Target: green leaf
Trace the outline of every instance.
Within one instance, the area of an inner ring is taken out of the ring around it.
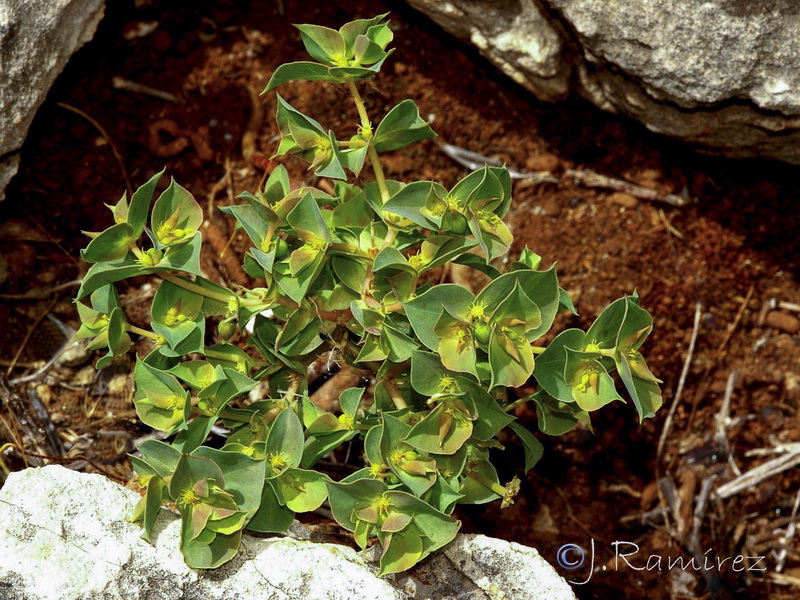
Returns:
[[[444,311],[434,326],[434,333],[440,337],[438,348],[438,353],[444,366],[452,371],[469,373],[477,377],[476,362],[477,358],[475,341],[469,324],[450,313],[446,306]]]
[[[346,483],[327,482],[329,500],[334,519],[344,528],[349,531],[354,531],[357,523],[354,513],[375,503],[375,501],[388,491],[388,487],[382,481],[371,479],[360,479]]]
[[[181,457],[181,452],[168,444],[154,439],[148,439],[139,444],[138,449],[147,465],[153,468],[160,478],[166,479],[171,476],[174,472]]]
[[[543,389],[531,396],[536,404],[538,424],[540,431],[550,436],[560,436],[570,431],[581,422],[591,428],[590,414],[582,410],[573,402],[562,402],[547,394]],[[539,362],[537,360],[537,369]]]
[[[448,387],[456,384],[457,373],[446,369],[436,354],[418,350],[411,356],[411,385],[416,392],[424,396],[428,396],[449,391]]]
[[[179,500],[184,492],[193,488],[195,484],[205,479],[211,480],[220,488],[225,489],[225,478],[223,472],[217,464],[209,458],[184,454],[176,466],[175,471],[169,483],[169,494],[175,501]]]
[[[411,301],[403,303],[404,309],[414,331],[421,342],[431,350],[437,351],[439,347],[439,338],[434,332],[434,328],[442,313],[443,307],[447,306],[452,314],[468,314],[470,306],[475,299],[474,295],[464,287],[452,284],[442,284],[431,288]]]
[[[262,533],[281,533],[287,530],[294,521],[295,513],[279,502],[271,482],[272,481],[268,480],[264,482],[260,506],[252,518],[247,525],[247,529]]]
[[[170,185],[155,202],[151,218],[152,230],[158,243],[164,246],[170,246],[188,241],[195,235],[203,221],[203,210],[187,190],[172,180]]]
[[[492,375],[492,386],[518,387],[524,384],[533,372],[534,366],[534,360],[530,344],[524,334],[523,328],[510,328],[507,332],[497,325],[493,328],[489,344],[489,359]]]
[[[158,182],[164,174],[165,169],[156,174],[147,182],[135,191],[132,197],[127,212],[126,222],[132,226],[133,230],[132,238],[136,241],[143,232],[149,210],[152,197]]]
[[[388,464],[394,474],[416,495],[421,495],[435,483],[436,475],[435,460],[413,451],[412,447],[403,441],[411,431],[411,427],[395,417],[384,413],[381,437],[380,442],[381,462]]]
[[[373,145],[378,152],[396,150],[416,141],[437,137],[427,122],[420,118],[419,111],[414,102],[409,99],[403,101],[393,108],[384,118],[378,126],[373,137]]]
[[[342,61],[344,61],[346,56],[346,46],[342,34],[338,31],[322,26],[310,24],[294,25],[301,33],[302,41],[308,52],[315,60],[333,66],[337,65],[341,66]]]
[[[307,242],[320,240],[326,243],[330,243],[331,239],[330,232],[327,226],[317,203],[311,194],[306,194],[287,215],[286,220],[295,230],[300,238]]]
[[[662,404],[662,396],[656,379],[650,373],[638,352],[632,357],[618,351],[615,355],[615,362],[621,378],[636,407],[639,416],[640,422],[647,418],[653,417]],[[636,373],[643,373],[642,367],[651,377],[643,378]]]
[[[315,511],[327,499],[327,482],[331,480],[325,475],[316,471],[299,469],[289,469],[280,475],[277,479],[273,480],[278,498],[285,506],[296,513]]]
[[[529,471],[541,458],[544,450],[542,444],[527,429],[518,423],[512,423],[508,426],[516,433],[523,445],[525,460],[525,472]]]
[[[265,473],[265,464],[263,460],[256,460],[242,453],[223,450],[202,446],[192,452],[192,456],[196,456],[210,459],[218,466],[225,475],[225,491],[231,494],[239,510],[246,512],[254,511],[260,506]]]
[[[559,334],[536,359],[534,372],[534,376],[541,388],[554,398],[562,402],[573,402],[572,389],[565,379],[567,357],[566,348],[583,349],[586,337],[586,333],[578,329],[568,329]]]
[[[581,409],[590,412],[596,410],[609,403],[621,399],[616,390],[613,380],[599,361],[595,359],[594,353],[581,352],[566,348],[567,362],[565,369],[565,377],[572,390],[572,397]]]
[[[153,299],[151,310],[153,321],[153,329],[165,338],[170,347],[175,349],[178,344],[188,337],[199,323],[197,321],[199,316],[202,320],[202,325],[205,326],[205,317],[200,313],[204,297],[172,284],[168,281],[162,281]]]
[[[527,332],[528,341],[535,341],[551,328],[558,310],[560,296],[557,276],[554,267],[546,271],[520,270],[505,274],[494,280],[481,291],[475,301],[484,305],[491,311],[503,301],[510,294],[517,283],[528,298],[539,308],[541,315],[541,324]]]
[[[237,554],[241,540],[242,532],[238,531],[230,535],[216,534],[205,529],[202,535],[194,539],[188,539],[188,534],[182,537],[181,550],[188,566],[195,569],[215,569],[234,558]],[[187,525],[184,530],[192,530]]]
[[[387,538],[380,560],[379,576],[406,571],[418,562],[423,557],[423,544],[422,539],[418,533],[412,530],[408,530],[390,534]]]
[[[138,359],[134,371],[134,379],[136,386],[134,401],[138,417],[146,424],[156,429],[171,432],[180,427],[184,427],[190,412],[190,395],[173,376],[156,369]]]
[[[129,245],[135,240],[133,227],[127,223],[119,223],[102,232],[98,236],[91,240],[86,249],[81,252],[81,256],[85,262],[94,263],[104,261],[112,261],[124,258],[130,251]]]
[[[107,262],[99,262],[92,265],[87,272],[76,295],[76,301],[84,297],[103,287],[124,279],[149,272],[148,268],[137,262],[135,258],[130,254],[125,257],[117,261]]]
[[[146,494],[144,499],[143,526],[142,538],[150,542],[150,536],[155,522],[161,511],[161,504],[164,498],[165,490],[165,482],[160,478],[154,477],[148,481]]]
[[[361,19],[346,23],[339,29],[346,46],[348,55],[352,55],[356,39],[360,35],[365,35],[373,28],[377,26],[383,19],[387,17],[389,13],[387,12],[368,19]],[[385,48],[385,44],[381,47]]]
[[[281,84],[292,81],[297,80],[317,81],[317,80],[338,82],[340,79],[330,76],[328,67],[324,65],[312,62],[300,61],[301,62],[286,63],[279,66],[272,75],[262,94],[267,92]]]
[[[404,440],[419,450],[430,453],[449,455],[455,454],[472,435],[474,417],[466,411],[456,408],[456,402],[445,400],[413,427]]]
[[[269,477],[273,477],[278,475],[286,469],[293,469],[299,466],[302,458],[305,441],[301,422],[293,410],[286,409],[280,412],[272,424],[266,443],[266,450],[269,462],[270,457],[280,456],[283,466],[276,468],[273,464],[272,473]]]
[[[429,210],[425,211],[436,199],[435,192],[436,188],[433,182],[424,181],[409,183],[392,196],[383,206],[384,210],[401,216],[422,227],[436,231],[441,223],[441,215],[437,218],[434,213]],[[439,200],[442,206],[441,210],[444,211],[444,203]]]

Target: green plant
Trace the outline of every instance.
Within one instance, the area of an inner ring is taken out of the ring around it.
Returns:
[[[160,173],[111,208],[116,224],[93,237],[82,257],[92,264],[78,293],[81,338],[91,338],[90,348],[109,348],[97,367],[130,350],[130,333],[153,339],[157,348],[136,363],[134,403],[141,421],[173,438],[171,442],[146,440],[131,461],[147,491],[133,519],[143,521],[147,538],[163,501],[174,501],[182,517],[182,549],[190,567],[215,568],[236,555],[243,529],[274,533],[286,530],[296,513],[315,510],[328,498],[335,520],[351,532],[362,549],[374,535],[383,548],[380,573],[402,572],[455,537],[460,525],[451,515],[458,503],[512,502],[520,480],[501,486],[489,450],[502,448],[497,434],[509,427],[523,443],[525,472],[541,458],[542,444],[510,414],[522,402],[535,402],[541,432],[560,436],[580,422],[589,424],[589,413],[620,398],[609,372],[616,368],[642,419],[651,416],[661,404],[659,388],[638,350],[653,326],[635,295],[616,300],[587,331],[565,330],[546,347],[534,345],[550,329],[559,310],[575,311],[553,268],[540,270],[540,257],[526,248],[503,274],[490,262],[508,252],[513,237],[503,221],[511,201],[511,183],[507,169],[486,167],[468,175],[449,190],[431,180],[405,183],[385,179],[378,155],[435,135],[410,99],[397,104],[373,129],[355,82],[373,77],[388,55],[392,33],[381,16],[346,24],[338,31],[313,25],[297,26],[313,62],[286,63],[275,72],[265,91],[296,78],[344,84],[353,96],[361,121],[356,133],[344,141],[278,96],[277,119],[282,137],[277,155],[292,154],[309,162],[316,176],[336,179],[332,194],[307,186],[292,190],[283,165],[273,170],[262,189],[239,196],[245,203],[221,208],[247,233],[253,245],[243,261],[246,272],[267,285],[235,292],[200,275],[202,210],[189,193],[173,181],[149,209]],[[308,398],[307,366],[324,352],[377,380],[369,400],[363,387],[343,390],[337,414],[322,410]],[[162,279],[152,303],[152,331],[128,324],[114,283],[145,274]],[[367,465],[339,482],[313,468],[322,456],[357,438],[362,440]],[[486,273],[492,281],[478,294],[453,284],[434,284],[436,271],[452,261]],[[204,446],[213,426],[220,422],[231,431],[221,449]],[[534,375],[539,391],[516,400],[505,393]],[[361,185],[347,182],[347,171],[357,176],[369,161],[376,181]],[[243,398],[265,379],[270,396],[247,403]],[[237,332],[249,342],[248,350],[227,341]],[[219,319],[216,334],[206,329],[207,319]]]

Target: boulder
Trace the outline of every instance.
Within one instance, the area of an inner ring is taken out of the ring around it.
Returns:
[[[468,39],[506,73],[542,99],[554,102],[575,93],[583,96],[601,108],[633,117],[654,131],[688,142],[701,152],[732,157],[762,157],[800,164],[800,47],[796,43],[800,20],[800,4],[792,0],[707,0],[703,2],[620,0],[427,0],[407,0],[455,35]]]
[[[363,554],[346,545],[331,542],[344,539],[339,529],[328,526],[308,527],[295,522],[286,536],[244,536],[238,557],[213,572],[188,569],[179,550],[180,521],[176,514],[164,509],[154,528],[152,545],[140,537],[142,529],[126,520],[140,495],[99,475],[82,474],[56,465],[11,473],[0,493],[0,538],[5,542],[0,557],[0,597],[4,600],[151,600],[223,600],[239,598],[339,600],[460,599],[513,598],[517,600],[576,600],[572,590],[555,571],[533,548],[477,535],[460,535],[449,545],[420,564],[412,572],[377,578],[376,548]]]
[[[103,14],[104,0],[3,0],[0,4],[0,201],[4,196],[3,190],[17,170],[19,162],[19,150],[37,110],[44,100],[51,86],[74,52],[92,37]]]

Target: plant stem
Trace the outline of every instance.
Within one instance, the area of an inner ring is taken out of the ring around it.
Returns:
[[[351,77],[346,77],[345,80],[349,90],[353,98],[363,126],[368,127],[370,126],[370,121],[363,102],[354,81]]]
[[[381,195],[382,201],[385,203],[390,197],[384,173],[376,150],[370,139],[365,139],[368,144],[367,153],[374,172]],[[362,125],[362,131],[365,130],[371,132],[371,124],[362,99],[352,78],[348,76],[345,80],[349,90],[354,100]]]
[[[485,487],[502,497],[506,494],[506,488],[477,471],[471,471],[468,476]]]
[[[516,408],[516,407],[521,405],[531,400],[533,396],[529,395],[518,399],[504,406],[503,409],[505,412],[509,412]]]
[[[241,357],[233,354],[229,354],[205,348],[202,353],[208,358],[236,363],[239,363]],[[259,367],[268,366],[272,363],[254,358],[248,356],[248,358],[254,365]]]
[[[136,257],[137,259],[141,258],[143,254],[134,241],[130,241],[128,246],[129,248]]]
[[[399,391],[394,384],[393,380],[385,380],[385,385],[386,389],[390,396],[397,410],[399,410],[407,407],[407,404],[404,398],[400,395]]]
[[[535,346],[531,346],[531,351],[535,354],[539,354],[543,353],[546,349],[546,347]]]
[[[237,297],[232,292],[230,296],[215,292],[215,291],[206,289],[193,282],[185,280],[166,272],[157,273],[162,279],[186,290],[213,300],[219,301],[227,304],[232,299]]]
[[[371,144],[368,148],[368,156],[372,165],[381,195],[383,203],[389,200],[390,196],[385,177],[375,146]],[[394,231],[392,228],[390,231]]]
[[[155,341],[160,341],[160,336],[157,334],[129,324],[126,325],[126,330],[133,333],[143,336]]]
[[[264,302],[255,298],[249,299],[240,297],[232,292],[228,295],[207,289],[191,281],[180,278],[167,272],[159,272],[158,274],[162,279],[186,290],[213,300],[228,304],[232,299],[237,299],[242,306],[255,306],[264,304]]]
[[[351,141],[338,141],[338,145],[345,147],[354,147],[358,148],[366,146],[366,142],[358,140],[353,140]]]

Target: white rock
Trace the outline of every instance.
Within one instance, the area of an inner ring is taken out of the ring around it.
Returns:
[[[482,600],[486,598],[522,600],[574,600],[574,595],[567,584],[534,549],[482,536],[460,535],[451,545],[416,567],[415,572],[381,578],[375,576],[378,566],[348,546],[324,542],[326,537],[317,530],[294,523],[289,536],[258,537],[244,536],[239,556],[216,571],[191,570],[185,564],[179,550],[180,522],[176,515],[164,510],[153,531],[153,545],[142,539],[140,527],[126,521],[139,495],[101,476],[81,474],[57,465],[11,473],[0,493],[0,538],[4,543],[0,558],[0,597],[4,600],[196,600],[273,599],[352,600],[439,599]]]
[[[17,154],[35,114],[56,78],[74,52],[92,37],[103,14],[104,0],[0,0],[0,200],[4,199],[3,189],[17,170],[19,158]]]

